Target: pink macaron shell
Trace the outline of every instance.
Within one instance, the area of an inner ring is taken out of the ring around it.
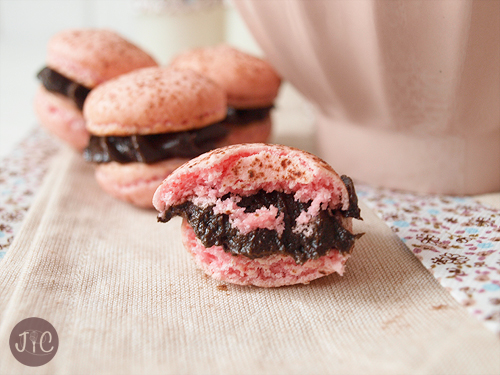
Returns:
[[[270,138],[272,131],[272,121],[269,115],[262,120],[253,122],[242,126],[240,125],[229,125],[230,129],[230,133],[217,145],[220,147],[243,143],[266,143]]]
[[[136,163],[121,164],[116,162],[106,163],[100,164],[96,166],[96,178],[100,186],[109,194],[121,200],[129,202],[140,207],[153,208],[152,199],[155,191],[165,178],[174,170],[189,160],[186,158],[172,158],[161,162],[150,164],[136,162]],[[268,137],[270,132],[270,125],[269,121],[262,121],[260,122],[245,126],[234,126],[232,132],[221,143],[225,144],[228,142],[239,143],[246,139],[254,139],[258,141]]]
[[[35,94],[34,103],[35,113],[41,125],[53,134],[80,152],[87,146],[90,136],[85,126],[85,122],[82,113],[71,100],[59,94],[48,92],[42,85]]]
[[[183,158],[174,158],[152,164],[136,163],[120,164],[116,162],[101,164],[96,166],[95,176],[98,183],[104,191],[116,198],[133,204],[139,207],[146,208],[153,208],[152,202],[152,198],[156,189],[167,176],[174,170],[188,160]]]
[[[260,287],[277,287],[298,284],[306,284],[314,280],[334,273],[343,274],[346,262],[350,255],[346,253],[342,254],[334,248],[325,255],[316,259],[309,260],[303,264],[297,264],[291,256],[277,254],[260,258],[253,259],[240,255],[232,255],[225,252],[221,246],[205,247],[196,236],[191,226],[184,219],[181,230],[184,247],[189,251],[198,267],[208,275],[218,280],[239,285],[252,285]]]
[[[339,176],[326,162],[307,152],[282,145],[270,145],[258,143],[228,146],[211,151],[191,160],[179,168],[164,181],[155,193],[153,201],[155,208],[162,213],[170,207],[193,199],[200,205],[215,204],[217,200],[228,193],[244,196],[255,194],[258,190],[277,191],[293,194],[296,200],[303,202],[312,201],[307,213],[309,218],[315,216],[319,210],[328,208],[347,210],[349,206],[349,196],[346,186]]]
[[[273,68],[267,61],[238,50],[226,44],[222,44],[217,46],[193,49],[182,53],[172,60],[171,66],[180,69],[192,69],[210,78],[222,87],[227,93],[228,105],[237,108],[258,108],[272,105],[278,93],[281,83],[281,79]]]
[[[120,75],[144,67],[157,66],[156,62],[149,54],[111,30],[101,29],[69,29],[58,33],[51,38],[47,47],[47,65],[61,74],[87,87],[92,88],[103,82]]]
[[[227,111],[226,97],[225,93],[217,84],[205,77],[193,71],[181,71],[170,68],[160,67],[151,67],[137,70],[108,81],[100,85],[91,91],[85,102],[83,111],[87,122],[87,128],[92,134],[100,136],[125,136],[137,134],[153,134],[189,130],[203,127],[221,120],[225,118]]]

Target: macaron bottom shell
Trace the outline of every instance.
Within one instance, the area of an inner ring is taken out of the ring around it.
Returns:
[[[298,284],[306,284],[314,280],[334,273],[343,274],[346,262],[350,255],[333,249],[326,255],[319,258],[310,260],[302,264],[297,264],[292,257],[279,254],[253,259],[240,255],[235,256],[225,252],[221,246],[213,246],[207,249],[196,236],[191,226],[183,219],[181,230],[183,243],[185,247],[192,256],[197,266],[208,275],[218,280],[239,285],[252,285],[260,287],[277,287]]]
[[[177,168],[189,160],[186,158],[171,158],[157,163],[149,164],[137,162],[122,164],[115,162],[103,163],[96,166],[95,176],[98,183],[104,191],[116,198],[133,204],[139,207],[146,208],[153,208],[152,202],[155,191],[167,176]],[[272,125],[271,119],[268,115],[266,119],[243,126],[235,125],[231,127],[231,131],[226,138],[219,143],[217,147],[233,144],[255,142],[266,142],[270,137]]]
[[[96,165],[95,176],[100,187],[106,192],[117,199],[128,202],[142,208],[153,208],[152,198],[157,188],[166,177],[174,170],[188,160],[183,158],[174,158],[153,164],[137,163],[121,164],[114,162]]]
[[[220,147],[242,143],[266,143],[270,138],[272,131],[272,119],[270,115],[262,120],[253,122],[245,125],[235,125],[227,124],[230,128],[230,133],[217,145]]]
[[[70,145],[78,151],[82,151],[87,145],[90,138],[90,135],[85,126],[85,122],[82,113],[70,99],[62,95],[49,92],[42,85],[35,94],[34,103],[35,112],[41,125],[57,137]]]

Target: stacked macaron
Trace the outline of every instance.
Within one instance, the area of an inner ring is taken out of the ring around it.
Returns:
[[[166,223],[174,216],[183,216],[182,232],[184,245],[202,270],[217,279],[237,284],[270,287],[303,283],[334,273],[342,274],[355,242],[360,235],[352,233],[352,219],[361,217],[352,180],[346,176],[340,176],[324,161],[306,152],[280,145],[253,144],[242,144],[217,149],[193,159],[169,175],[154,194],[154,207],[159,211],[158,220]]]
[[[148,67],[157,65],[153,58],[138,47],[112,31],[103,29],[69,29],[57,34],[48,42],[46,66],[38,75],[42,84],[35,97],[35,111],[41,124],[54,134],[80,151],[86,147],[89,139],[82,113],[83,104],[89,92],[98,85],[112,78],[139,68]]]
[[[225,123],[232,127],[232,136],[228,137],[226,145],[235,144],[235,139],[247,139],[247,142],[267,142],[271,134],[272,124],[270,113],[281,84],[281,79],[270,64],[264,60],[238,50],[228,45],[223,44],[213,47],[200,48],[187,51],[172,59],[171,66],[177,69],[190,69],[206,76],[221,86],[227,92],[228,114]]]
[[[141,207],[152,207],[152,196],[164,178],[176,168],[191,158],[214,148],[228,133],[226,126],[219,122],[225,118],[227,110],[226,96],[223,90],[211,80],[193,71],[187,70],[182,71],[163,67],[151,67],[137,70],[108,81],[100,85],[90,92],[84,106],[84,113],[88,130],[92,135],[88,146],[84,152],[85,159],[96,164],[96,178],[101,187],[113,196]]]

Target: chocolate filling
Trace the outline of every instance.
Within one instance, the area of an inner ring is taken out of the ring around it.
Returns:
[[[242,198],[238,205],[245,208],[245,212],[255,212],[258,208],[274,206],[278,208],[278,216],[283,212],[285,228],[281,236],[274,230],[259,228],[247,234],[242,234],[230,224],[229,216],[225,214],[214,214],[212,205],[203,209],[189,201],[172,207],[158,216],[158,221],[167,222],[174,216],[181,216],[186,219],[193,229],[197,237],[205,247],[220,246],[227,252],[236,255],[240,254],[253,259],[276,254],[291,255],[298,264],[302,264],[311,259],[316,259],[325,255],[330,249],[335,248],[343,253],[349,252],[360,234],[353,234],[341,225],[341,217],[351,216],[351,211],[329,210],[321,210],[318,216],[309,223],[312,229],[308,234],[293,231],[296,218],[310,206],[311,202],[303,203],[294,200],[293,195],[275,191],[268,193],[260,190],[257,194]],[[221,198],[228,199],[229,194]]]
[[[88,88],[74,81],[47,67],[45,67],[37,74],[37,78],[40,79],[44,87],[49,91],[61,94],[72,100],[81,111],[82,111],[84,102],[91,89]]]
[[[349,206],[347,211],[343,212],[344,217],[351,217],[362,220],[360,214],[360,209],[358,205],[358,198],[356,194],[353,182],[351,178],[345,175],[341,175],[341,179],[344,183],[348,191],[349,201]]]
[[[253,122],[263,120],[268,116],[272,106],[264,108],[237,110],[229,107],[227,118],[220,122],[203,128],[188,131],[147,135],[137,135],[120,137],[116,136],[101,137],[91,136],[89,143],[84,152],[84,159],[90,162],[105,163],[114,161],[120,163],[140,162],[147,163],[153,163],[173,157],[192,158],[217,147],[217,143],[229,134],[232,126],[244,126]]]
[[[226,126],[221,123],[212,125],[199,129],[181,132],[167,133],[147,135],[137,135],[120,137],[116,136],[101,137],[95,136],[91,136],[89,143],[83,154],[85,160],[90,162],[103,163],[114,161],[121,163],[139,162],[151,164],[173,157],[190,158],[197,156],[216,147],[216,143],[222,139],[228,134],[229,130]]]
[[[275,106],[270,106],[266,107],[247,109],[236,109],[228,106],[227,115],[223,122],[232,125],[246,125],[255,122],[264,120],[268,116],[270,112]]]

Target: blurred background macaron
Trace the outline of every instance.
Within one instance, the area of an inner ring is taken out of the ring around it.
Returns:
[[[154,192],[166,176],[179,166],[190,159],[216,147],[229,134],[229,130],[221,121],[226,117],[227,109],[226,95],[223,89],[211,80],[191,70],[178,70],[166,67],[151,67],[137,70],[108,81],[100,85],[90,92],[83,108],[87,129],[92,135],[88,146],[83,153],[85,159],[96,164],[96,179],[104,191],[117,198],[142,207],[152,207],[152,199]]]
[[[260,142],[267,142],[270,138],[272,127],[271,112],[281,84],[281,78],[269,63],[262,59],[246,53],[226,44],[221,44],[216,46],[192,49],[178,55],[171,61],[170,66],[179,69],[191,69],[213,80],[226,91],[228,104],[228,112],[225,122],[233,128],[231,136],[227,138],[225,145],[236,144],[236,139],[247,138],[247,143]]]
[[[89,138],[82,113],[83,104],[89,92],[98,85],[112,78],[137,69],[145,67],[157,66],[156,61],[148,54],[140,48],[114,32],[106,29],[68,29],[54,35],[48,43],[47,50],[46,65],[38,74],[41,85],[35,96],[34,106],[37,117],[42,126],[58,137],[78,150],[82,150],[87,146]]]

